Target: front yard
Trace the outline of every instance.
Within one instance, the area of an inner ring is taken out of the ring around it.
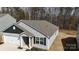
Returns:
[[[58,37],[57,37],[52,45],[49,50],[50,51],[64,51],[63,45],[62,44],[61,39],[69,37],[76,37],[76,31],[73,31],[61,30],[59,33]]]

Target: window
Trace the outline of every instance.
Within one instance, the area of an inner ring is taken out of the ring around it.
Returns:
[[[46,45],[46,38],[40,38],[40,44],[45,45]]]
[[[42,37],[41,38],[37,37],[34,37],[34,44],[45,45],[46,45],[46,38]]]
[[[39,44],[39,37],[35,37],[35,43],[38,44]]]

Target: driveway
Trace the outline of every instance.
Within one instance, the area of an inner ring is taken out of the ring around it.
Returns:
[[[15,45],[11,43],[4,43],[0,45],[0,51],[26,51],[23,49],[18,49],[18,46]]]

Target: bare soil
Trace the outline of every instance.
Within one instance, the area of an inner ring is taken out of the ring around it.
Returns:
[[[64,51],[63,46],[61,41],[63,38],[72,37],[76,37],[76,31],[72,31],[64,30],[60,30],[59,34],[51,46],[49,50],[50,51]]]

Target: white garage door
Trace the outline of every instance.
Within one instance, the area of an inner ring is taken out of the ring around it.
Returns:
[[[17,45],[21,44],[19,42],[21,41],[19,41],[17,36],[10,36],[4,35],[3,38],[4,36],[4,41],[5,43],[9,43]]]

